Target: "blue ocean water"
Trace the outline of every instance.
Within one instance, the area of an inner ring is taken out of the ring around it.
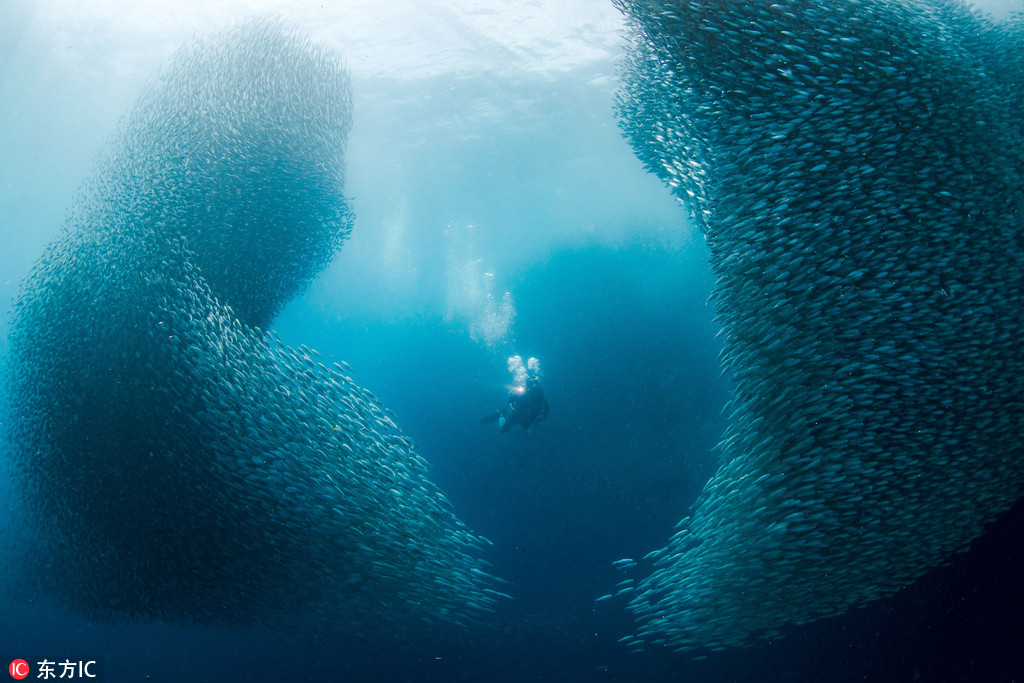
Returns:
[[[529,680],[834,681],[1018,680],[1024,670],[1024,588],[1017,568],[1024,512],[1018,504],[973,547],[890,599],[839,617],[788,630],[786,638],[741,650],[680,654],[653,647],[634,655],[616,641],[635,628],[622,599],[594,602],[632,574],[611,564],[662,547],[714,471],[730,384],[720,371],[706,247],[666,189],[643,169],[617,131],[611,106],[615,83],[614,10],[583,1],[574,10],[601,18],[586,34],[609,42],[597,57],[567,64],[539,64],[522,55],[543,45],[522,37],[507,42],[508,72],[470,58],[495,52],[493,40],[473,42],[456,62],[423,74],[421,62],[446,56],[432,51],[371,70],[352,50],[355,120],[349,152],[347,186],[356,214],[355,230],[332,264],[271,326],[287,344],[305,344],[352,367],[355,380],[376,394],[431,465],[431,478],[444,490],[461,520],[494,543],[486,556],[514,596],[477,630],[425,630],[423,640],[330,638],[288,629],[235,629],[132,622],[112,625],[86,621],[43,595],[23,593],[13,573],[3,578],[0,656],[99,661],[105,681]],[[135,98],[145,79],[188,34],[236,17],[174,14],[140,61],[130,26],[112,30],[102,12],[72,21],[16,5],[1,31],[2,140],[10,152],[0,167],[0,225],[7,248],[0,257],[1,321],[5,327],[17,286],[57,229],[100,145]],[[540,358],[551,415],[531,433],[501,433],[478,420],[503,404],[510,379],[505,360],[513,353]],[[32,553],[32,539],[13,525],[16,481],[8,471],[0,487],[4,554]],[[447,39],[473,22],[442,5],[429,5],[431,17],[448,11]],[[330,27],[297,10],[291,19],[322,39]],[[105,38],[86,46],[67,37],[96,30]],[[508,291],[514,316],[500,304]]]

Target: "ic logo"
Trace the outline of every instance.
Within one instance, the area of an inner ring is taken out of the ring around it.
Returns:
[[[30,671],[29,663],[22,659],[16,659],[11,662],[9,666],[9,672],[12,678],[19,680],[24,679],[29,675]]]

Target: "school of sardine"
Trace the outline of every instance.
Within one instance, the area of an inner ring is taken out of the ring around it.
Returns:
[[[351,229],[352,218],[343,192],[345,147],[352,118],[349,79],[339,59],[272,19],[261,18],[187,45],[151,80],[81,190],[60,236],[47,249],[21,288],[11,327],[12,440],[28,521],[38,537],[31,570],[40,587],[90,619],[137,619],[224,624],[297,623],[354,632],[397,633],[424,621],[472,623],[501,597],[481,555],[485,540],[468,532],[427,474],[427,464],[374,396],[354,384],[343,365],[326,365],[314,351],[284,345],[265,325],[323,268]]]
[[[617,107],[621,126],[639,158],[671,187],[704,232],[716,281],[712,297],[724,340],[723,368],[733,383],[730,424],[720,442],[720,466],[667,546],[649,556],[653,565],[629,594],[639,624],[637,638],[682,650],[738,646],[891,594],[968,546],[990,521],[1024,493],[1024,116],[1024,21],[997,22],[959,2],[936,0],[615,0],[631,26]]]

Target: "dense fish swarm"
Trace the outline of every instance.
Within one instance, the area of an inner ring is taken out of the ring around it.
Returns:
[[[617,0],[633,29],[618,105],[622,126],[640,159],[670,185],[705,233],[717,282],[713,297],[724,337],[723,366],[734,381],[731,422],[720,444],[721,465],[667,547],[653,554],[654,571],[634,589],[631,604],[641,623],[639,637],[679,648],[732,646],[893,593],[977,537],[985,525],[1024,492],[1024,299],[1024,156],[1021,82],[1024,78],[1021,22],[998,25],[958,3],[921,0],[699,0],[672,2]]]
[[[16,469],[39,541],[33,552],[38,583],[80,613],[109,620],[136,617],[229,624],[299,622],[346,630],[378,632],[425,618],[461,622],[492,605],[496,595],[477,555],[482,540],[467,532],[426,474],[427,465],[370,393],[356,386],[338,364],[327,368],[308,348],[291,349],[261,327],[326,264],[352,225],[343,189],[343,154],[351,119],[349,80],[337,59],[271,21],[257,20],[182,49],[147,88],[81,193],[61,236],[49,247],[22,287],[11,334]]]

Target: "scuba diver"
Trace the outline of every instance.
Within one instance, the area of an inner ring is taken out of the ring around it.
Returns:
[[[509,408],[497,411],[481,419],[481,425],[498,421],[502,433],[508,432],[517,422],[524,430],[529,430],[536,423],[546,418],[550,409],[539,384],[539,361],[535,358],[529,358],[527,367],[523,365],[521,357],[517,355],[509,358],[509,369],[514,375],[516,384],[511,387],[508,398]]]

